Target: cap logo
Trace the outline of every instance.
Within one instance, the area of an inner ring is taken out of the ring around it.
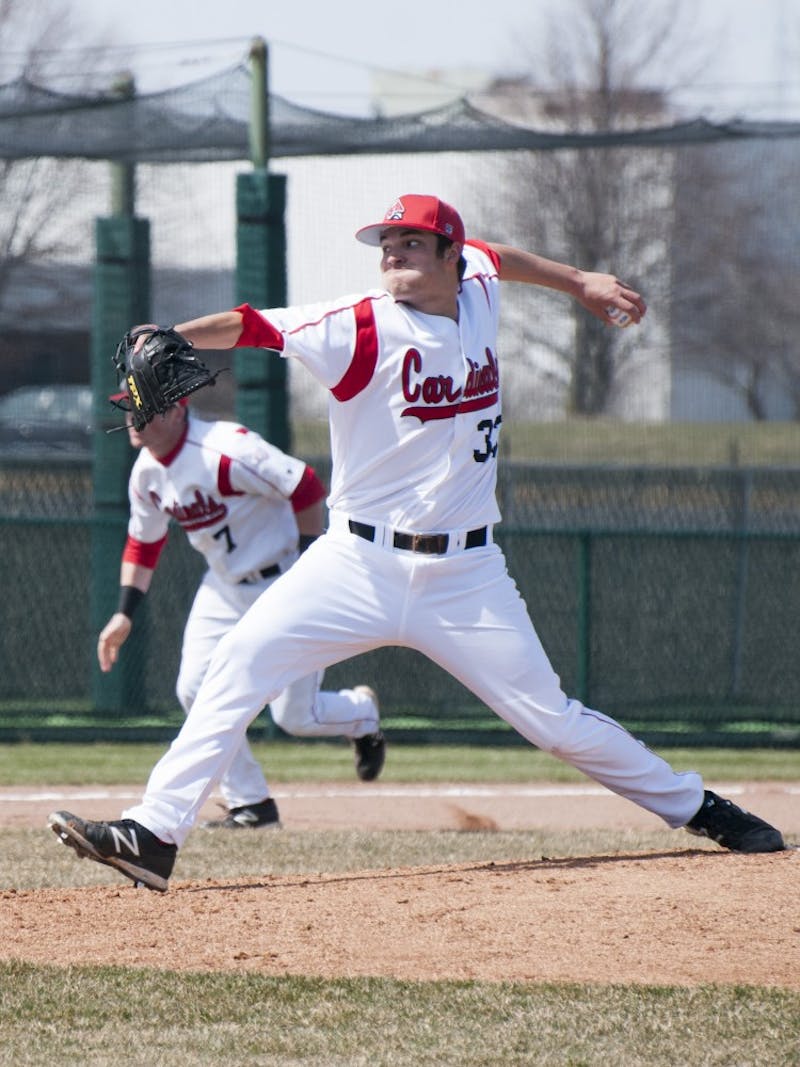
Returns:
[[[452,223],[445,223],[443,227],[447,236],[451,237],[454,229]]]
[[[406,210],[401,200],[398,199],[389,209],[384,217],[384,221],[391,221],[402,220]]]

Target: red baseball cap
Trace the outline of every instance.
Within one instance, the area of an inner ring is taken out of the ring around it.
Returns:
[[[390,207],[381,222],[363,227],[356,232],[356,238],[363,243],[379,247],[381,234],[390,227],[420,230],[439,234],[453,241],[463,245],[466,239],[463,221],[458,213],[452,206],[433,196],[411,194],[398,197]]]

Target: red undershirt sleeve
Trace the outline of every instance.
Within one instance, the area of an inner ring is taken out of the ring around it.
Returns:
[[[166,534],[161,540],[154,542],[142,542],[128,535],[122,554],[122,561],[143,566],[154,570],[167,540]]]

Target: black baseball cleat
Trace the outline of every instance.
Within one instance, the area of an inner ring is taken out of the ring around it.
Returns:
[[[382,731],[378,728],[376,731],[353,740],[355,765],[358,778],[363,781],[373,781],[378,777],[384,765],[386,752],[386,740]],[[366,685],[359,685],[354,687],[354,692],[362,694],[369,698],[379,715],[380,713],[378,697],[374,689]]]
[[[383,767],[385,761],[386,743],[383,731],[379,731],[353,740],[356,772],[361,781],[372,781],[378,777]]]
[[[730,801],[706,789],[703,803],[695,816],[686,824],[685,829],[691,834],[708,837],[724,847],[733,851],[744,853],[756,853],[782,851],[786,847],[781,833],[765,821],[739,807]]]
[[[203,827],[209,829],[270,828],[277,829],[281,827],[279,813],[275,800],[270,797],[261,802],[230,808],[224,818],[217,820],[210,820],[203,823]]]
[[[74,849],[79,858],[86,857],[114,868],[133,881],[160,892],[166,892],[177,853],[177,846],[163,842],[141,824],[131,819],[109,822],[84,820],[67,811],[57,811],[48,816],[48,825],[56,834],[61,842]]]

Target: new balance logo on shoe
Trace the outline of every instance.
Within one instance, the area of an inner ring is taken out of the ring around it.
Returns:
[[[66,811],[57,811],[48,816],[48,824],[61,842],[74,850],[79,858],[88,858],[116,869],[135,883],[160,892],[166,892],[177,854],[177,846],[160,841],[150,830],[133,820],[128,819],[111,822],[95,822],[83,819]]]
[[[124,854],[124,849],[126,849],[138,857],[140,854],[138,842],[135,830],[132,825],[128,836],[116,825],[109,823],[108,827],[118,854]]]

